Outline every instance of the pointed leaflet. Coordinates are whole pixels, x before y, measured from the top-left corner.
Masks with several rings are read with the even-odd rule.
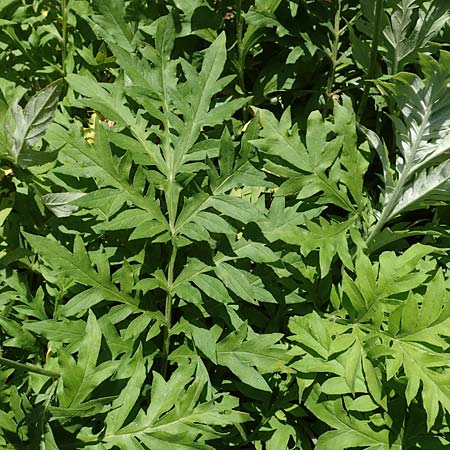
[[[380,256],[380,265],[377,286],[377,293],[379,297],[385,297],[402,292],[407,292],[421,285],[428,277],[425,267],[421,267],[424,256],[437,252],[437,248],[421,244],[416,244],[407,249],[402,255],[398,256],[393,252],[383,252]]]
[[[57,242],[51,239],[24,233],[27,239],[38,254],[42,256],[50,266],[59,269],[61,274],[73,279],[79,283],[97,288],[104,296],[104,298],[94,297],[98,301],[105,299],[114,300],[127,305],[136,311],[142,311],[136,304],[136,300],[127,294],[120,292],[114,284],[109,280],[104,280],[94,269],[91,264],[81,239],[78,234],[75,238],[74,249],[74,253],[72,253]]]
[[[130,52],[134,50],[133,38],[134,38],[130,23],[125,22],[125,5],[123,0],[96,0],[93,2],[95,9],[101,14],[92,16],[92,19],[95,25],[94,30],[98,32],[107,42],[112,41],[116,43],[126,50]]]
[[[42,197],[43,202],[46,207],[55,214],[56,217],[67,217],[78,210],[78,206],[71,204],[71,202],[80,198],[81,198],[87,194],[79,192],[64,192],[62,193],[55,193],[47,194]]]
[[[54,116],[54,111],[57,105],[61,88],[61,82],[57,81],[52,83],[32,97],[23,110],[16,102],[12,107],[13,116],[16,123],[14,132],[11,134],[13,141],[13,145],[11,152],[15,162],[21,165],[21,161],[22,153],[28,150],[43,137]]]
[[[140,345],[132,359],[127,361],[128,366],[131,371],[131,375],[125,387],[114,401],[112,405],[112,409],[108,414],[105,420],[106,428],[106,433],[111,434],[123,427],[126,420],[138,399],[144,382],[147,375],[145,364],[142,354],[142,349]]]
[[[355,142],[355,119],[353,114],[348,114],[347,110],[351,109],[351,103],[346,99],[344,106],[336,108],[337,120],[335,126],[328,121],[324,121],[319,111],[315,111],[309,115],[308,120],[305,146],[300,138],[297,124],[292,125],[289,109],[284,112],[279,122],[272,113],[266,110],[257,110],[262,127],[261,138],[250,142],[267,155],[268,162],[265,169],[287,179],[285,163],[291,165],[295,171],[279,188],[277,195],[297,194],[301,198],[307,198],[323,191],[323,202],[333,203],[348,211],[354,211],[355,209],[346,192],[346,187],[342,184],[342,180],[349,182],[352,193],[358,202],[361,196],[360,181],[356,184],[340,167],[339,156],[342,151],[344,141],[349,140],[344,148],[347,156],[345,163],[348,170],[356,173],[352,175],[362,177],[361,165],[363,163],[360,155],[352,158],[351,153],[359,151],[355,148],[348,148],[350,142]],[[334,127],[335,135],[330,140],[330,135]],[[284,164],[280,165],[279,159],[283,160]]]
[[[177,232],[181,232],[184,226],[192,221],[198,213],[206,209],[209,205],[208,203],[209,195],[205,193],[200,193],[186,200],[185,204],[182,210],[178,216],[175,224],[175,228]]]
[[[257,110],[260,121],[263,128],[261,132],[261,138],[257,140],[251,141],[253,145],[265,153],[280,157],[285,161],[297,168],[306,172],[311,172],[313,168],[311,167],[305,147],[298,136],[298,126],[291,126],[290,111],[286,110],[279,123],[272,112],[265,110]]]
[[[77,343],[82,339],[85,334],[86,325],[84,321],[80,320],[65,320],[59,321],[52,319],[48,320],[44,320],[32,322],[25,322],[22,326],[26,329],[45,337],[49,341],[68,343]]]
[[[319,262],[321,277],[324,278],[329,272],[333,258],[338,255],[346,267],[352,269],[353,265],[348,246],[348,236],[350,228],[352,225],[351,221],[338,223],[330,223],[321,217],[319,224],[311,221],[306,221],[306,229],[293,226],[274,229],[270,229],[264,232],[265,236],[272,242],[279,240],[291,244],[300,246],[301,252],[304,256],[308,256],[310,252],[317,249],[319,256]]]
[[[229,289],[236,294],[238,298],[250,303],[256,304],[259,303],[255,299],[255,294],[248,276],[248,272],[240,270],[229,264],[225,263],[216,265],[215,272],[218,277],[224,284]]]
[[[334,131],[339,136],[344,136],[341,156],[339,160],[341,167],[336,166],[336,170],[332,171],[331,178],[336,182],[343,181],[348,189],[359,209],[363,209],[363,192],[364,176],[368,167],[368,163],[361,151],[359,151],[357,143],[356,120],[352,105],[351,99],[344,95],[342,98],[342,106],[338,101],[334,101],[333,111],[334,119]]]
[[[230,174],[233,168],[235,160],[236,155],[234,146],[231,135],[227,127],[224,127],[220,142],[219,165],[221,176],[226,176]]]
[[[389,330],[391,335],[395,335],[395,343],[392,348],[392,353],[395,358],[402,362],[407,380],[406,397],[408,404],[418,395],[420,386],[422,386],[422,398],[424,407],[427,413],[427,424],[428,430],[433,426],[438,414],[440,405],[446,410],[450,412],[450,391],[449,387],[450,375],[450,365],[445,358],[448,345],[446,340],[450,335],[450,297],[447,291],[442,273],[440,270],[429,284],[423,298],[411,294],[391,316],[389,323]]]
[[[228,367],[241,381],[257,389],[265,391],[272,391],[262,375],[268,373],[281,372],[286,370],[286,364],[289,359],[285,346],[278,343],[282,336],[279,334],[260,334],[253,338],[248,336],[248,327],[246,323],[243,323],[239,330],[231,333],[225,338],[217,344],[217,358],[218,364]]]
[[[441,367],[443,358],[442,353],[438,354],[430,351],[423,350],[419,345],[404,343],[394,346],[393,351],[396,358],[403,356],[403,365],[408,382],[407,388],[405,394],[409,404],[417,395],[420,387],[422,384],[422,395],[423,405],[427,413],[427,427],[429,431],[434,424],[438,416],[440,404],[448,412],[450,412],[450,370],[448,367],[440,372],[433,370],[437,367]]]
[[[308,397],[306,405],[319,419],[335,429],[322,434],[319,438],[315,447],[316,450],[344,450],[355,447],[362,447],[373,450],[403,450],[403,446],[401,442],[401,436],[397,436],[393,442],[390,434],[390,430],[387,426],[381,427],[371,427],[368,421],[359,420],[344,409],[340,398],[332,400],[326,400],[319,397],[320,393],[318,388],[314,388]]]
[[[136,126],[135,118],[128,107],[124,105],[123,90],[123,82],[121,78],[116,79],[114,83],[110,84],[102,84],[98,83],[90,76],[74,74],[67,74],[66,79],[72,89],[87,98],[80,98],[78,102],[85,106],[101,113],[106,119],[114,121],[123,126]]]
[[[69,158],[64,166],[71,175],[74,173],[81,177],[92,177],[99,178],[98,185],[102,182],[107,185],[114,186],[117,190],[117,196],[123,199],[124,197],[138,207],[150,213],[154,219],[158,220],[163,226],[168,224],[157,202],[149,196],[143,196],[139,190],[129,183],[128,176],[122,176],[118,171],[118,162],[112,154],[107,132],[105,127],[97,122],[94,145],[89,145],[78,130],[74,127],[67,131],[62,127],[57,127],[57,132],[58,138],[65,140],[65,146],[61,151]],[[93,192],[87,195],[95,195]],[[80,204],[84,204],[81,200]]]
[[[107,431],[103,438],[104,442],[117,445],[122,449],[127,450],[134,447],[132,442],[150,443],[155,446],[159,440],[158,448],[178,448],[182,449],[211,448],[204,443],[208,440],[221,436],[220,428],[248,421],[248,416],[235,410],[238,403],[232,397],[225,395],[216,399],[202,400],[202,395],[205,389],[203,377],[194,376],[195,365],[185,365],[179,367],[166,382],[158,373],[154,372],[149,406],[146,413],[141,410],[130,424],[112,433]]]
[[[101,382],[110,377],[117,367],[117,361],[108,361],[97,366],[97,362],[100,352],[102,336],[98,323],[92,312],[90,312],[87,322],[85,335],[80,344],[80,349],[78,355],[78,360],[76,365],[71,355],[62,350],[59,356],[63,386],[58,395],[61,408],[69,408],[81,405],[84,401]]]
[[[134,138],[120,134],[116,134],[113,130],[110,134],[112,142],[121,147],[132,152],[134,155],[141,154],[141,158],[146,157],[163,173],[167,171],[165,163],[161,156],[159,148],[152,142],[147,139],[149,134],[146,128],[146,123],[141,118],[134,115],[125,103],[124,92],[125,87],[118,78],[114,84],[101,84],[86,76],[70,74],[66,77],[70,86],[86,98],[78,99],[80,103],[99,112],[105,117],[116,122],[120,125],[128,127]],[[161,114],[156,106],[155,117],[160,117]],[[95,127],[95,137],[97,130],[97,124]],[[149,109],[146,101],[144,105]],[[140,69],[145,70],[145,66]],[[131,62],[135,61],[132,57]],[[127,58],[131,58],[129,54]]]
[[[410,209],[414,209],[423,208],[429,205],[438,204],[443,201],[450,201],[450,161],[447,161],[436,167],[426,170],[422,170],[417,177],[406,186],[400,199],[391,213],[393,217]]]
[[[263,172],[255,167],[249,159],[249,153],[251,145],[248,141],[257,137],[257,131],[256,127],[259,121],[253,119],[249,127],[251,129],[246,131],[242,139],[241,148],[239,157],[237,157],[234,145],[227,127],[225,128],[220,141],[219,166],[220,170],[220,176],[215,179],[210,176],[211,187],[214,195],[222,194],[236,187],[250,186],[261,187],[276,187],[273,183],[266,181]]]
[[[360,322],[370,322],[379,325],[385,320],[385,314],[389,311],[387,304],[384,300],[397,294],[407,292],[422,286],[429,277],[427,273],[427,263],[423,261],[423,257],[435,251],[433,247],[420,244],[415,244],[398,257],[394,252],[384,252],[380,255],[378,264],[373,264],[366,255],[361,252],[357,253],[355,268],[356,277],[344,274],[342,282],[342,298],[341,303],[348,313],[351,319]]]
[[[222,281],[217,278],[204,274],[198,274],[194,277],[189,280],[210,298],[221,303],[227,304],[228,303],[233,303],[233,301]]]
[[[234,196],[221,194],[223,195],[217,195],[209,198],[208,205],[212,207],[224,215],[232,218],[246,224],[253,221],[257,223],[262,219],[263,215],[259,209],[252,203],[250,203],[247,199]]]
[[[202,68],[199,74],[187,61],[182,61],[182,65],[186,78],[186,83],[178,86],[178,90],[171,93],[176,106],[183,115],[184,124],[179,131],[181,135],[174,140],[175,152],[173,168],[176,174],[182,165],[184,157],[195,143],[203,126],[208,125],[212,126],[223,122],[229,118],[234,112],[245,104],[245,99],[232,100],[221,104],[210,110],[210,106],[214,95],[218,93],[231,81],[231,77],[220,78],[227,57],[225,33],[221,33],[205,53]]]
[[[294,334],[291,338],[306,347],[312,350],[324,359],[328,359],[330,353],[330,349],[332,341],[327,327],[324,322],[317,313],[313,312],[312,314],[302,317],[294,317],[289,320],[289,330]]]
[[[387,48],[384,58],[388,64],[390,74],[395,74],[403,70],[404,66],[409,62],[413,62],[418,51],[423,50],[430,44],[432,40],[439,32],[449,19],[450,14],[446,0],[436,0],[426,3],[416,0],[399,0],[394,7],[388,24],[384,30],[383,33],[385,39],[384,43]]]

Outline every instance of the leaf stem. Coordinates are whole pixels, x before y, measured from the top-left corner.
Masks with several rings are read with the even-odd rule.
[[[174,288],[174,272],[178,249],[177,240],[176,222],[179,197],[179,193],[176,188],[176,176],[178,169],[178,164],[182,164],[182,155],[181,160],[177,160],[175,150],[171,145],[170,123],[168,118],[170,112],[167,87],[165,82],[166,60],[161,54],[161,78],[163,85],[163,110],[164,114],[162,144],[165,163],[167,167],[167,185],[164,194],[166,200],[169,230],[171,235],[171,252],[167,270],[167,288],[165,304],[165,323],[163,331],[163,338],[161,368],[161,374],[165,380],[167,378],[168,360],[170,352],[170,342],[172,322],[172,313],[174,298],[173,292]],[[184,145],[189,145],[193,130],[191,128],[187,141],[184,141]]]
[[[170,335],[172,323],[173,290],[174,280],[174,271],[177,254],[177,249],[176,236],[173,236],[171,242],[172,246],[171,255],[168,267],[167,284],[167,290],[165,306],[165,321],[163,341],[161,370],[163,378],[166,378],[168,363],[168,358],[170,351]]]
[[[364,113],[370,90],[370,86],[368,81],[374,77],[376,68],[378,49],[379,44],[381,35],[382,27],[382,18],[384,11],[384,0],[376,0],[375,11],[375,15],[374,34],[372,40],[369,68],[367,74],[365,78],[366,83],[365,84],[363,93],[358,109],[357,113],[357,117],[360,118]]]
[[[245,60],[245,56],[243,46],[243,27],[242,4],[242,0],[237,0],[236,5],[236,32],[237,36],[238,56],[238,73],[240,86],[244,95],[246,91],[245,84],[245,76],[244,72]]]
[[[61,53],[62,51],[62,69],[63,75],[65,78],[66,74],[66,69],[67,47],[67,14],[68,16],[67,0],[61,0],[62,25],[62,42],[61,47],[62,45]]]
[[[38,367],[31,364],[25,363],[20,363],[0,356],[0,364],[11,368],[23,370],[34,373],[46,376],[57,380],[60,376],[58,373],[46,370]]]
[[[334,20],[334,26],[333,31],[334,39],[332,43],[330,58],[331,60],[331,69],[328,78],[326,89],[326,95],[325,116],[328,111],[328,102],[332,94],[338,57],[339,45],[340,31],[341,11],[342,5],[341,0],[338,0],[337,4],[337,8]]]

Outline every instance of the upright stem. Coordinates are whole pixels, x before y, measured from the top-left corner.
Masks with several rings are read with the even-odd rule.
[[[325,113],[327,113],[328,107],[328,102],[332,94],[337,64],[339,47],[340,32],[341,10],[341,0],[338,0],[337,6],[337,10],[335,16],[333,33],[334,37],[331,50],[331,69],[328,78],[326,90],[326,100]]]
[[[168,364],[168,358],[170,351],[170,338],[172,323],[173,291],[174,277],[174,272],[178,249],[177,242],[177,235],[176,224],[178,200],[178,193],[176,189],[176,185],[175,176],[176,172],[175,165],[175,155],[169,144],[169,134],[168,123],[166,123],[165,130],[163,137],[163,144],[166,148],[166,159],[168,170],[167,186],[165,192],[168,216],[169,228],[171,236],[171,250],[167,271],[167,289],[165,305],[165,322],[163,340],[161,371],[162,376],[166,379]]]
[[[243,93],[245,94],[246,91],[245,86],[245,77],[244,73],[245,61],[245,56],[243,46],[243,27],[242,4],[242,0],[237,0],[236,5],[236,25],[237,29],[236,31],[237,35],[238,57],[238,72],[240,86]]]
[[[171,252],[167,270],[167,288],[165,304],[165,323],[163,333],[162,358],[161,361],[161,375],[165,378],[167,377],[168,359],[170,352],[170,344],[172,321],[172,312],[174,296],[173,293],[174,273],[178,247],[176,224],[179,193],[176,188],[176,178],[178,163],[174,148],[171,147],[171,142],[169,115],[170,108],[167,99],[168,92],[166,88],[165,79],[165,68],[166,61],[163,56],[161,68],[161,77],[163,84],[163,132],[161,145],[162,145],[165,162],[167,166],[167,185],[164,192],[167,208],[169,230],[171,237]],[[190,144],[185,141],[185,146]]]
[[[367,72],[363,95],[361,99],[357,113],[357,114],[360,119],[364,112],[368,98],[370,87],[368,81],[374,77],[376,68],[378,49],[382,28],[382,18],[384,10],[384,0],[376,0],[375,11],[375,16],[374,33],[372,42],[369,67]]]
[[[164,327],[161,371],[164,378],[166,379],[168,363],[168,358],[170,351],[170,335],[172,323],[173,292],[172,292],[174,280],[174,271],[177,254],[177,249],[176,236],[173,236],[171,241],[172,247],[171,252],[171,256],[169,261],[167,279],[167,290],[165,306],[165,317],[166,323]]]
[[[245,68],[246,52],[243,45],[243,25],[242,4],[242,0],[236,0],[236,31],[237,37],[238,59],[238,73],[239,85],[243,94],[246,95],[245,76]],[[243,118],[243,122],[247,122],[248,118],[248,106],[244,106],[242,110]]]
[[[67,9],[67,0],[61,0],[62,26],[62,66],[63,76],[66,76],[66,67],[67,47],[67,17],[68,13]]]

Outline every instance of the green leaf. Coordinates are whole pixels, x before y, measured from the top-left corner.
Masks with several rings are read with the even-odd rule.
[[[408,62],[412,62],[417,52],[425,49],[450,18],[450,13],[446,4],[444,1],[434,1],[427,4],[422,4],[416,0],[402,0],[397,2],[390,16],[390,22],[384,29],[383,34],[387,51],[384,57],[387,62],[391,73],[395,74],[402,70]]]
[[[93,313],[90,313],[87,322],[85,335],[81,341],[78,356],[78,361],[75,363],[72,356],[61,350],[59,355],[59,359],[61,366],[61,376],[64,389],[60,391],[58,396],[61,408],[69,408],[76,407],[82,404],[92,392],[101,382],[110,377],[117,367],[117,363],[113,361],[108,361],[98,366],[97,363],[100,351],[102,334],[97,321]]]
[[[333,203],[348,211],[355,212],[355,208],[347,194],[347,187],[360,205],[362,198],[362,185],[364,170],[367,164],[356,147],[356,126],[350,100],[343,96],[343,106],[336,104],[335,124],[324,121],[319,111],[315,111],[309,115],[307,124],[306,141],[306,146],[299,135],[298,124],[292,125],[290,109],[285,110],[279,122],[271,112],[264,110],[257,110],[262,127],[261,138],[250,142],[265,154],[270,162],[266,166],[267,170],[285,178],[284,170],[286,166],[295,170],[296,175],[294,179],[289,179],[281,185],[277,195],[297,194],[299,198],[308,198],[323,191],[323,203]],[[280,159],[286,164],[279,166]],[[330,139],[332,130],[336,134]],[[342,152],[342,159],[338,158]],[[342,166],[348,170],[343,171]]]
[[[43,320],[38,322],[34,322],[24,323],[23,326],[26,329],[43,336],[48,340],[66,343],[74,343],[81,340],[85,333],[86,324],[82,321],[70,321],[66,320],[62,321],[50,320]]]
[[[385,427],[372,428],[368,422],[360,421],[348,415],[344,409],[340,400],[320,400],[317,390],[313,390],[308,398],[306,405],[319,419],[326,423],[334,429],[323,434],[319,437],[315,448],[318,450],[330,450],[334,449],[345,450],[352,447],[362,447],[373,450],[377,449],[384,450],[402,450],[401,436],[396,436],[392,442],[389,428]]]
[[[289,358],[283,345],[277,344],[281,337],[279,334],[262,334],[252,338],[247,336],[248,330],[247,326],[244,322],[239,330],[231,333],[224,339],[217,344],[217,358],[218,364],[226,366],[243,382],[257,389],[270,392],[272,390],[262,375],[268,373],[281,372],[287,369],[285,365]]]
[[[329,272],[333,258],[337,254],[346,267],[353,268],[352,258],[349,252],[348,243],[348,235],[351,224],[347,222],[333,223],[329,223],[322,217],[319,224],[309,221],[306,224],[307,229],[292,226],[275,229],[271,229],[264,233],[270,241],[280,240],[289,244],[297,245],[301,245],[301,252],[305,257],[313,250],[319,250],[319,261],[321,277],[324,278]]]
[[[121,392],[119,396],[115,399],[112,405],[112,409],[108,414],[105,420],[107,433],[111,434],[123,427],[124,424],[139,397],[142,387],[146,377],[146,369],[140,346],[134,355],[126,364],[131,372],[131,375],[126,386]]]
[[[221,303],[230,303],[233,301],[229,295],[227,290],[222,282],[218,279],[209,275],[203,274],[199,274],[191,279],[194,284],[203,292],[209,297]]]
[[[103,37],[116,43],[126,50],[130,52],[134,51],[133,39],[133,35],[131,27],[125,20],[125,4],[123,0],[95,0],[94,5],[95,9],[101,14],[93,15],[92,19],[97,29]]]
[[[255,295],[250,280],[246,277],[247,272],[239,270],[227,263],[221,263],[215,268],[215,272],[219,279],[233,292],[241,299],[250,303],[257,304],[257,300],[255,300]]]
[[[146,412],[141,411],[130,424],[113,433],[107,432],[103,438],[104,442],[117,445],[121,449],[136,448],[136,442],[141,442],[146,445],[158,445],[158,448],[201,449],[211,449],[204,441],[222,436],[215,427],[224,427],[232,424],[236,425],[249,420],[247,415],[234,410],[237,405],[235,399],[226,395],[205,401],[200,398],[205,386],[202,377],[194,377],[195,365],[185,365],[180,367],[175,371],[167,382],[157,373],[153,373],[153,381],[151,391],[151,402]]]
[[[74,246],[74,253],[72,253],[55,241],[44,237],[26,234],[26,238],[37,252],[52,266],[60,270],[60,274],[73,279],[79,283],[96,288],[103,294],[105,299],[114,300],[126,305],[135,311],[142,311],[137,305],[137,301],[127,294],[120,292],[116,286],[109,280],[105,280],[92,266],[88,255],[85,250],[84,245],[80,237],[76,235]]]

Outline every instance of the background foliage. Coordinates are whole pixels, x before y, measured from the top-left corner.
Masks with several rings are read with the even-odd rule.
[[[449,274],[450,104],[450,11],[446,0],[228,0],[60,0],[0,0],[0,134],[1,180],[0,217],[0,447],[7,449],[255,449],[259,450],[440,449],[450,447],[450,278]]]

